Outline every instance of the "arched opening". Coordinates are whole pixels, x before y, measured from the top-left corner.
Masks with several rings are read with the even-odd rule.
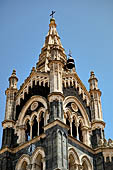
[[[26,134],[25,138],[27,142],[28,141],[30,140],[30,121],[28,120],[26,125],[25,136]]]
[[[69,159],[69,170],[74,170],[75,168],[75,161],[73,155],[70,154]]]
[[[82,165],[83,166],[83,170],[88,170],[88,166],[85,161],[84,161]]]
[[[71,135],[70,126],[69,116],[67,114],[66,123],[69,127],[68,134]]]
[[[74,120],[72,123],[72,136],[75,138],[77,138],[77,131]]]
[[[88,157],[84,156],[82,158],[82,164],[83,170],[92,170],[92,166],[90,160],[89,161]]]
[[[40,117],[39,128],[39,135],[43,133],[44,131],[44,127],[43,129],[44,125],[44,115],[43,114],[45,113],[42,112]]]
[[[27,170],[27,162],[24,161],[22,164],[21,169],[22,170]]]
[[[83,141],[82,130],[81,131],[82,126],[80,121],[78,129],[79,137],[79,139],[82,143]]]
[[[38,154],[38,155],[35,162],[35,170],[43,170],[42,155],[40,154]]]
[[[38,126],[37,117],[35,116],[33,121],[32,132],[32,138],[36,137],[38,134]]]

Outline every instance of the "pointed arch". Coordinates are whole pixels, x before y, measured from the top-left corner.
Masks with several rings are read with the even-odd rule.
[[[23,162],[25,164],[26,168],[26,169],[24,168],[26,170],[27,170],[27,167],[31,162],[30,161],[30,156],[26,154],[23,154],[19,159],[16,165],[16,169],[14,170],[22,170]]]
[[[35,164],[36,158],[38,155],[39,154],[41,154],[43,159],[44,157],[45,159],[45,153],[43,148],[42,147],[39,147],[33,152],[31,160],[32,165],[34,162]]]
[[[78,155],[75,149],[71,147],[68,151],[68,160],[71,154],[72,155],[74,159],[74,163],[79,164],[80,164],[80,160]]]
[[[84,154],[81,158],[81,163],[83,167],[83,170],[92,170],[92,166],[91,162],[87,156],[85,155]]]
[[[65,112],[66,108],[66,105],[71,102],[76,103],[77,106],[80,110],[84,120],[85,126],[88,126],[89,128],[90,124],[90,123],[88,115],[85,109],[78,99],[74,96],[68,96],[70,97],[66,97],[64,101],[64,105],[63,103],[64,108],[63,108]]]
[[[24,118],[23,123],[23,125],[26,125],[28,120],[29,122],[30,120],[30,116],[28,115]]]
[[[23,120],[23,119],[28,108],[32,103],[32,102],[36,101],[41,102],[44,106],[45,110],[47,110],[47,101],[44,97],[40,96],[36,95],[38,96],[32,96],[27,102],[22,109],[19,115],[18,121],[20,126],[21,124],[22,126]]]
[[[38,117],[38,113],[37,112],[33,112],[31,115],[31,121],[33,121],[35,117]]]
[[[31,164],[34,164],[36,166],[36,170],[45,170],[45,153],[43,149],[44,148],[38,147],[33,153],[31,159]]]

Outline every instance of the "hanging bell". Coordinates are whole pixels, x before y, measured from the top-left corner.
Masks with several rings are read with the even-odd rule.
[[[74,68],[75,67],[75,63],[73,58],[71,57],[73,56],[70,56],[67,61],[67,68],[70,69]]]

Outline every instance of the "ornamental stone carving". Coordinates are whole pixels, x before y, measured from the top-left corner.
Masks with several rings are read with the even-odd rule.
[[[73,111],[77,112],[78,110],[78,108],[76,104],[74,103],[72,103],[71,106],[73,110]]]
[[[32,111],[36,110],[38,106],[38,102],[33,102],[31,105],[31,111]]]

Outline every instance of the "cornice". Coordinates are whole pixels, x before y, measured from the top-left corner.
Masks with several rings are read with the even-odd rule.
[[[59,120],[57,120],[59,119],[55,120],[47,125],[45,126],[44,127],[44,131],[45,131],[53,127],[54,126],[58,125],[62,127],[63,128],[69,129],[69,126],[65,124]]]
[[[45,73],[43,73],[38,71],[33,71],[35,72],[31,72],[29,76],[24,80],[24,82],[20,87],[20,88],[17,93],[16,98],[17,99],[20,94],[21,96],[21,94],[27,85],[28,85],[30,81],[33,77],[42,76],[47,76],[48,78],[48,73],[43,72]]]
[[[47,135],[43,134],[39,136],[38,136],[35,138],[34,138],[31,140],[23,144],[22,144],[19,146],[15,148],[10,149],[7,147],[4,148],[0,150],[0,154],[1,154],[8,151],[9,152],[14,154],[15,153],[16,153],[22,149],[25,148],[30,145],[40,140],[41,139],[45,138],[46,136]]]

